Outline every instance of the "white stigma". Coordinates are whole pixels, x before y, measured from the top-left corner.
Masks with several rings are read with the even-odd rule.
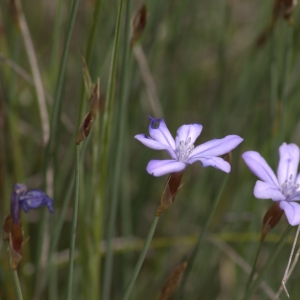
[[[300,185],[295,183],[293,179],[292,173],[287,180],[281,185],[281,190],[284,196],[289,197],[293,196],[296,192],[298,192]]]
[[[191,143],[191,137],[189,137],[186,141],[182,140],[180,141],[178,146],[175,151],[175,152],[177,156],[178,161],[183,162],[185,162],[188,157],[189,157],[192,152],[194,148],[194,144]]]

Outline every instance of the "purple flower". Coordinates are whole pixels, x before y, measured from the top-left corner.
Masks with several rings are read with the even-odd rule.
[[[236,135],[229,135],[222,139],[215,139],[198,146],[194,148],[194,142],[201,133],[203,126],[200,124],[191,124],[181,126],[177,131],[176,138],[174,140],[167,127],[163,119],[155,119],[150,117],[151,123],[150,121],[149,129],[150,137],[144,134],[139,134],[134,137],[148,147],[157,150],[166,150],[171,157],[171,159],[163,160],[151,160],[148,164],[146,169],[148,173],[156,176],[160,176],[171,173],[179,172],[186,168],[187,165],[192,164],[197,161],[200,161],[204,167],[211,166],[220,169],[226,173],[230,173],[230,164],[218,156],[226,154],[239,145],[243,140],[242,138]]]
[[[293,226],[300,224],[300,205],[294,201],[300,201],[300,172],[297,176],[297,172],[299,161],[299,147],[294,144],[289,144],[283,143],[279,148],[279,154],[280,158],[277,170],[277,178],[265,160],[258,152],[250,151],[245,152],[242,156],[245,162],[250,169],[260,180],[257,181],[254,188],[254,197],[261,199],[271,199],[274,201],[279,201],[279,206],[285,213],[289,223]]]
[[[40,190],[36,189],[32,189],[25,194],[20,197],[20,202],[23,208],[23,209],[26,213],[31,209],[33,209],[46,205],[51,213],[54,213],[53,206],[52,207],[53,202],[51,198],[48,197],[45,193]]]

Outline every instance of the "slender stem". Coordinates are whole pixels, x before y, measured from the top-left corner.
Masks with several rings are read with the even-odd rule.
[[[23,298],[22,293],[18,276],[17,270],[13,270],[12,265],[12,261],[11,256],[9,243],[7,241],[7,248],[6,246],[7,253],[9,260],[9,265],[12,277],[13,284],[15,292],[17,299],[18,300],[23,300]]]
[[[74,261],[74,255],[76,236],[77,219],[78,213],[79,191],[79,177],[80,155],[79,146],[76,146],[76,160],[75,181],[75,195],[73,211],[72,222],[72,228],[71,237],[70,248],[69,265],[68,282],[67,299],[70,300],[72,299],[73,273]]]
[[[247,282],[245,291],[247,291],[244,293],[248,294],[246,293],[248,292],[250,287],[253,280],[253,276],[254,276],[257,263],[258,258],[262,247],[263,241],[260,241],[259,246],[257,250],[254,262],[252,266],[252,269]]]
[[[50,139],[48,145],[49,150],[51,151],[51,147],[55,136],[56,136],[56,130],[58,122],[58,119],[60,115],[62,104],[61,98],[66,68],[67,61],[69,50],[70,41],[75,21],[79,0],[72,0],[72,6],[70,16],[68,24],[67,33],[65,40],[64,48],[62,57],[60,65],[59,74],[57,82],[55,97],[55,101],[53,107],[53,111],[51,121],[51,126]]]
[[[38,294],[42,293],[45,287],[50,275],[52,272],[54,265],[53,266],[54,253],[57,247],[60,235],[63,225],[65,218],[66,213],[69,203],[72,191],[75,183],[75,179],[76,175],[74,172],[73,175],[69,182],[67,187],[66,188],[65,197],[64,197],[62,205],[58,218],[55,223],[55,226],[52,232],[51,241],[49,252],[49,257],[48,264],[45,269],[45,272],[43,273],[41,283],[39,289]],[[91,138],[91,133],[87,138],[85,143],[83,143],[83,147],[81,148],[80,155],[80,162],[87,146],[88,145]]]
[[[132,277],[127,287],[124,295],[123,300],[127,300],[128,299],[130,295],[135,282],[141,268],[142,264],[144,260],[149,247],[151,241],[158,222],[159,218],[158,216],[155,216],[147,237],[143,248],[141,253],[136,264]]]
[[[255,292],[259,286],[265,274],[269,269],[272,265],[280,251],[284,244],[286,240],[288,235],[292,229],[293,227],[289,225],[283,234],[280,240],[276,246],[270,257],[268,261],[264,267],[259,274],[257,278],[251,287],[246,296],[245,294],[244,300],[248,300],[252,298],[251,297]]]
[[[53,142],[56,136],[56,131],[58,123],[58,119],[61,113],[62,102],[61,99],[62,92],[65,73],[70,42],[76,15],[78,6],[79,0],[72,0],[72,6],[70,16],[68,24],[63,53],[60,65],[59,73],[56,90],[55,99],[54,103],[53,108],[50,125],[50,135],[45,152],[44,169],[44,183],[46,183],[46,175],[49,168],[50,163],[52,159],[53,146]],[[46,220],[44,213],[38,235],[39,236],[38,240],[36,264],[38,267],[37,275],[35,281],[35,290],[34,294],[33,299],[40,299],[38,294],[41,285],[39,281],[41,277],[41,272],[40,265],[42,254],[42,247],[44,240],[44,233],[46,229]]]
[[[300,227],[300,225],[298,225],[297,231],[295,236],[292,248],[289,259],[285,272],[283,277],[282,282],[283,289],[284,289],[287,296],[289,299],[289,294],[288,292],[285,284],[286,284],[288,277],[288,275],[292,259],[295,248],[299,233]]]
[[[107,245],[104,268],[104,279],[103,296],[103,300],[110,300],[109,293],[111,285],[112,270],[113,264],[113,253],[112,246],[115,223],[117,212],[119,193],[122,171],[122,163],[124,143],[124,131],[126,124],[128,92],[129,55],[130,43],[130,32],[131,10],[131,0],[127,0],[126,7],[125,41],[123,56],[122,68],[121,75],[121,105],[119,121],[118,136],[118,143],[115,166],[114,173],[114,187],[109,218],[108,230],[107,237]]]
[[[289,270],[288,274],[286,276],[286,281],[288,280],[294,269],[298,261],[300,253],[300,247],[299,247],[296,253],[292,264],[290,269]],[[274,299],[278,299],[283,289],[283,286],[282,283],[276,294],[274,298]]]
[[[213,216],[222,194],[228,178],[228,174],[224,180],[221,188],[217,196],[211,206],[210,211],[204,225],[202,230],[201,231],[196,245],[194,249],[185,271],[183,275],[183,278],[180,287],[178,295],[178,299],[182,299],[183,298],[184,290],[185,285],[188,280],[190,274],[195,261],[201,245],[204,237],[208,229]]]

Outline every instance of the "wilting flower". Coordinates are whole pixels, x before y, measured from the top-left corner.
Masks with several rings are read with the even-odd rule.
[[[166,150],[171,157],[171,159],[161,160],[151,160],[147,166],[147,172],[155,176],[161,176],[166,174],[179,172],[185,169],[187,165],[192,164],[197,161],[200,161],[204,167],[212,166],[228,173],[230,172],[230,164],[219,156],[226,154],[239,145],[243,140],[242,138],[236,135],[229,135],[221,139],[215,139],[207,142],[196,147],[194,147],[194,142],[201,133],[203,126],[200,124],[190,124],[181,126],[177,131],[176,138],[174,140],[167,127],[163,119],[150,118],[151,122],[150,121],[149,130],[150,136],[143,134],[136,135],[135,138],[148,147],[157,150]]]
[[[16,269],[18,265],[22,258],[22,250],[23,246],[26,241],[23,240],[23,231],[22,226],[20,220],[22,207],[25,212],[27,212],[31,209],[34,209],[46,205],[51,213],[54,213],[52,205],[53,201],[43,192],[36,189],[27,191],[26,185],[18,183],[14,185],[14,189],[12,193],[11,198],[10,214],[5,218],[3,226],[4,233],[3,234],[3,239],[9,243],[10,247],[10,252],[12,264],[13,269]]]
[[[297,172],[299,161],[299,147],[294,144],[289,144],[283,143],[279,148],[279,154],[280,158],[277,170],[277,178],[263,157],[257,151],[247,151],[242,156],[245,162],[250,169],[260,180],[257,181],[254,188],[254,197],[261,199],[271,199],[274,201],[279,201],[279,206],[285,213],[289,223],[293,226],[300,224],[300,205],[294,201],[300,201],[300,172],[297,176]]]

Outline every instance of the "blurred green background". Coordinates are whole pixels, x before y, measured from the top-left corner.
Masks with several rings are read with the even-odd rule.
[[[243,151],[256,150],[262,154],[273,169],[277,168],[278,148],[283,142],[300,144],[300,84],[300,11],[297,6],[292,15],[293,27],[281,15],[263,44],[257,47],[256,40],[271,23],[274,1],[242,0],[188,1],[147,0],[147,24],[143,35],[131,50],[124,71],[124,55],[126,47],[126,29],[125,6],[123,10],[114,86],[109,79],[119,1],[80,1],[70,42],[60,101],[61,105],[50,151],[43,141],[43,131],[36,89],[32,81],[33,75],[24,36],[13,8],[13,1],[0,0],[0,214],[1,222],[9,212],[11,191],[15,182],[26,183],[29,188],[39,188],[46,191],[54,200],[55,214],[50,216],[41,209],[22,216],[25,237],[31,236],[25,247],[23,259],[18,269],[24,299],[66,299],[67,272],[73,192],[71,184],[75,169],[75,141],[78,125],[88,109],[89,90],[84,92],[82,56],[86,56],[95,9],[99,5],[100,9],[96,19],[96,35],[88,65],[93,83],[99,76],[101,83],[101,102],[99,116],[89,140],[82,142],[86,147],[81,163],[79,209],[73,299],[102,299],[104,248],[100,251],[100,243],[105,244],[112,198],[117,196],[118,202],[113,244],[114,260],[109,299],[121,299],[158,205],[167,177],[155,178],[144,171],[149,159],[168,157],[165,153],[154,151],[145,147],[133,138],[136,133],[148,133],[149,116],[164,118],[173,136],[182,124],[201,123],[204,128],[195,145],[231,134],[241,135],[245,140],[233,153],[232,170],[207,236],[201,248],[187,285],[184,299],[242,299],[248,275],[237,262],[239,256],[251,266],[258,246],[262,219],[271,202],[254,199],[252,190],[256,179],[241,159]],[[188,167],[183,178],[184,184],[174,203],[161,217],[150,249],[133,290],[131,299],[156,299],[167,277],[179,264],[188,259],[207,216],[212,202],[217,195],[226,175],[214,168],[202,168],[199,163]],[[21,0],[46,98],[46,111],[50,121],[53,116],[61,64],[73,1]],[[291,249],[294,232],[264,279],[275,293],[279,287]],[[4,243],[0,240],[0,299],[15,299]],[[284,217],[267,239],[258,261],[258,271],[264,266],[288,223]],[[53,263],[48,265],[47,250],[64,203],[69,200]],[[297,267],[288,282],[291,299],[298,299],[300,294],[299,271]],[[214,242],[216,237],[236,252],[233,260],[227,248],[223,250]],[[130,11],[134,15],[145,2],[133,0]],[[270,299],[264,289],[259,289],[253,299]],[[118,148],[122,136],[121,161],[116,168]],[[45,260],[38,261],[40,245],[44,245]],[[42,287],[43,265],[50,274]],[[103,130],[107,116],[111,122],[104,138]],[[125,119],[121,132],[118,125],[122,115]],[[121,105],[122,96],[128,99],[124,110]],[[120,174],[120,183],[115,179]],[[125,81],[127,90],[122,89]]]

